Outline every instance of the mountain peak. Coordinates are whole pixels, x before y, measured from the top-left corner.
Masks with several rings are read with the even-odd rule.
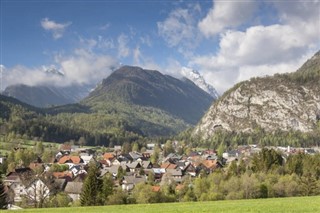
[[[84,101],[85,104],[92,106],[102,106],[106,103],[111,101],[124,103],[128,105],[134,105],[151,107],[163,110],[191,124],[196,124],[212,102],[213,98],[207,93],[194,84],[189,82],[182,81],[171,76],[163,74],[155,70],[149,70],[138,67],[130,66],[124,66],[113,72],[108,78],[103,80],[102,84],[97,87]]]
[[[217,92],[213,86],[207,83],[201,74],[197,71],[193,69],[185,67],[182,67],[181,72],[182,75],[187,78],[193,82],[199,87],[206,92],[216,100],[219,96]]]
[[[45,73],[53,75],[64,76],[64,73],[63,72],[59,70],[54,67],[49,67],[51,68],[45,68]]]

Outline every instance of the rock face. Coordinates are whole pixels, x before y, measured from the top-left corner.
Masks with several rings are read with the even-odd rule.
[[[309,60],[295,73],[280,75],[276,75],[272,77],[256,78],[238,84],[228,91],[217,101],[211,106],[209,110],[196,127],[193,134],[199,134],[204,138],[208,138],[212,136],[217,129],[221,128],[230,131],[249,132],[257,127],[261,127],[267,131],[275,131],[280,129],[284,131],[297,130],[304,132],[308,132],[313,130],[320,119],[320,52],[319,52]]]
[[[182,75],[187,78],[193,82],[199,87],[205,91],[210,95],[212,96],[214,100],[218,99],[219,95],[215,89],[214,87],[207,83],[203,77],[198,71],[185,67],[184,66],[181,70]]]

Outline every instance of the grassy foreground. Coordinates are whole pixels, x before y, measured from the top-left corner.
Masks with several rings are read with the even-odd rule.
[[[270,213],[268,212],[304,212],[302,213],[311,212],[320,212],[320,195],[315,197],[302,197],[284,198],[262,199],[248,200],[222,201],[200,202],[174,203],[135,205],[116,205],[112,206],[90,207],[64,208],[31,209],[10,211],[11,212],[22,212],[47,213],[60,212],[89,213],[104,212],[129,213],[136,212],[138,213],[142,212],[146,213],[150,212],[155,213],[161,212],[184,213],[224,212],[255,212],[253,213],[262,212]]]

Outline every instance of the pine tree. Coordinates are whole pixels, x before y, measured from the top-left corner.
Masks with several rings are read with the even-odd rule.
[[[111,174],[106,174],[103,178],[102,183],[103,181],[102,186],[100,194],[101,203],[104,204],[106,204],[109,196],[113,194],[114,188],[114,184],[113,179]]]
[[[100,175],[99,169],[95,162],[91,162],[89,166],[88,174],[84,182],[84,183],[80,198],[81,206],[93,206],[101,204],[101,199],[99,199],[99,195],[101,192],[102,186],[102,182],[100,178],[99,177],[99,173]]]
[[[0,209],[7,209],[8,202],[7,201],[7,193],[5,191],[5,187],[1,179],[0,180]]]

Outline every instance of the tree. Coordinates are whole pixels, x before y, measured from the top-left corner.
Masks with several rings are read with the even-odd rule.
[[[153,203],[157,202],[156,196],[156,192],[153,192],[152,189],[151,185],[145,184],[144,182],[142,183],[137,184],[133,190],[132,195],[136,202],[140,204],[147,203]]]
[[[5,187],[1,179],[0,180],[0,209],[7,209],[8,202],[7,195],[6,190],[5,192]]]
[[[64,192],[61,192],[52,197],[51,201],[50,199],[49,207],[68,207],[70,202],[73,200]]]
[[[135,143],[133,143],[132,147],[132,151],[137,152],[139,151],[139,145],[136,141]]]
[[[126,204],[127,202],[128,194],[121,189],[120,189],[116,191],[114,191],[116,192],[111,195],[110,195],[108,199],[107,204],[111,205],[115,205]]]
[[[119,166],[117,173],[117,179],[120,180],[126,175],[126,171],[121,167],[123,166]]]
[[[153,164],[159,163],[158,162],[160,154],[160,148],[157,144],[154,148],[154,151],[150,159],[150,160],[152,163]]]
[[[41,142],[37,142],[37,143],[35,147],[35,152],[39,155],[43,153],[44,151],[43,143]]]
[[[45,202],[49,197],[52,192],[51,191],[53,187],[54,182],[52,178],[48,177],[42,177],[40,178],[34,178],[32,182],[30,183],[26,189],[27,197],[34,205],[35,208],[42,208]]]
[[[173,153],[175,152],[174,148],[172,144],[172,141],[169,140],[167,141],[166,142],[163,149],[163,155],[166,157],[168,154]]]
[[[113,179],[111,174],[107,174],[103,177],[102,182],[102,187],[100,195],[102,204],[106,204],[108,200],[108,197],[113,194],[114,190],[114,184]]]
[[[84,137],[80,137],[78,141],[78,143],[82,148],[85,144],[86,145],[87,142],[85,138]]]
[[[90,163],[88,173],[83,185],[83,188],[80,197],[81,206],[89,206],[100,205],[99,194],[101,192],[102,186],[102,182],[100,178],[99,177],[99,173],[100,175],[99,169],[95,162],[91,162],[93,163]]]

